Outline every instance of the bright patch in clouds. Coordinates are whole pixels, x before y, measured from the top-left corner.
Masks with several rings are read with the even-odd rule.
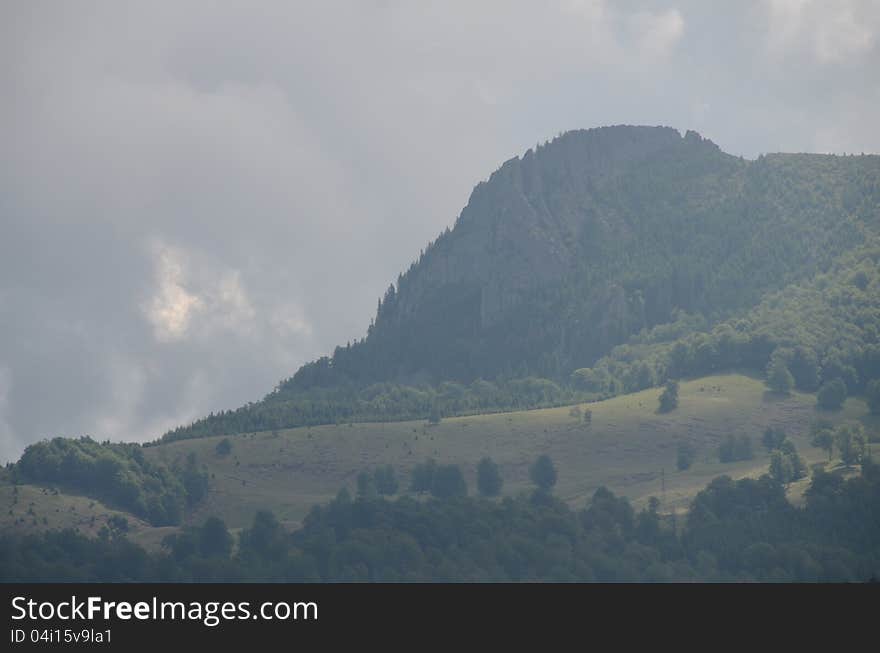
[[[194,313],[204,308],[204,302],[197,296],[185,289],[182,253],[166,245],[156,245],[156,279],[158,288],[156,294],[144,309],[147,318],[153,327],[156,340],[163,343],[178,341],[186,337]]]
[[[233,269],[219,271],[202,257],[197,257],[180,248],[160,243],[153,245],[156,283],[155,293],[144,307],[145,316],[152,326],[155,339],[161,343],[177,342],[190,338],[198,339],[219,331],[232,332],[241,337],[253,337],[257,335],[257,314],[244,288],[241,271]]]

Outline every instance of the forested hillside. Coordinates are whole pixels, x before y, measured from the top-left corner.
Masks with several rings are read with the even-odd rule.
[[[696,496],[683,524],[659,514],[657,500],[637,513],[628,501],[602,486],[581,509],[574,510],[552,495],[552,481],[530,493],[497,501],[454,493],[424,502],[408,496],[391,501],[365,489],[355,498],[345,489],[329,504],[314,507],[300,530],[289,534],[270,511],[260,511],[238,537],[238,547],[223,521],[215,517],[164,539],[162,553],[149,554],[116,531],[91,540],[71,530],[34,534],[0,533],[0,579],[7,581],[284,581],[410,582],[415,581],[554,581],[558,582],[685,581],[867,581],[880,575],[877,545],[880,534],[880,469],[867,459],[856,477],[817,471],[808,490],[803,508],[786,502],[784,486],[769,475],[736,481],[726,476],[718,477]]]
[[[880,378],[880,272],[880,242],[872,236],[869,243],[839,257],[826,272],[768,295],[756,306],[741,316],[721,321],[711,328],[702,316],[680,313],[676,321],[636,335],[626,344],[616,347],[591,368],[582,368],[571,374],[574,387],[597,392],[630,392],[671,377],[698,376],[725,369],[744,368],[763,371],[772,360],[780,360],[790,372],[795,386],[806,391],[813,391],[838,379],[842,380],[847,394],[862,394],[873,380]]]
[[[692,131],[683,137],[674,129],[620,126],[567,133],[506,163],[476,189],[452,229],[441,234],[382,297],[366,337],[305,366],[259,402],[176,429],[164,437],[174,439],[344,421],[380,421],[556,405],[642,389],[676,378],[738,367],[763,373],[776,351],[801,389],[812,390],[840,378],[849,394],[860,393],[878,376],[878,258],[880,254],[880,157],[774,153],[750,162],[730,155]]]
[[[616,127],[568,133],[507,163],[476,189],[459,217],[386,292],[365,337],[303,367],[260,401],[179,427],[148,446],[58,438],[31,445],[0,482],[11,531],[0,539],[0,578],[31,580],[867,580],[880,571],[877,554],[880,475],[871,457],[880,406],[880,156],[768,155],[751,162],[731,156],[700,136],[664,128]]]
[[[170,466],[147,460],[140,445],[136,443],[99,443],[87,437],[72,439],[59,437],[29,445],[19,461],[11,469],[13,482],[35,483],[93,497],[145,519],[155,526],[171,525],[180,523],[186,509],[198,503],[208,491],[208,477],[198,466],[195,455],[188,457],[185,464]]]

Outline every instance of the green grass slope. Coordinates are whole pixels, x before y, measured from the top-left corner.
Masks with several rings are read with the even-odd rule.
[[[154,527],[130,513],[108,507],[100,501],[89,497],[67,493],[54,488],[28,484],[12,485],[7,474],[5,470],[0,477],[0,532],[20,531],[29,534],[51,529],[75,529],[86,535],[95,537],[113,515],[127,518],[129,526],[129,536],[149,548],[156,549],[164,536],[175,531],[173,527]]]
[[[217,514],[233,527],[245,526],[257,509],[270,508],[283,520],[294,525],[314,504],[331,499],[344,485],[353,490],[358,472],[391,463],[405,487],[411,467],[428,457],[461,465],[471,490],[475,492],[476,464],[482,456],[491,456],[501,467],[507,495],[530,489],[528,467],[539,454],[548,453],[559,469],[558,495],[573,504],[581,504],[602,484],[640,504],[662,494],[661,475],[665,476],[666,509],[681,508],[714,477],[725,473],[735,477],[762,474],[769,460],[759,441],[766,426],[781,426],[787,431],[808,464],[825,460],[823,452],[809,445],[808,427],[818,416],[814,395],[796,392],[784,399],[770,396],[761,380],[738,374],[724,374],[681,383],[679,408],[666,416],[655,413],[660,389],[651,389],[588,405],[594,413],[590,427],[570,415],[570,407],[452,418],[432,426],[422,422],[372,423],[332,425],[232,436],[233,452],[225,458],[214,453],[219,437],[176,442],[147,449],[148,454],[170,463],[194,450],[211,475],[211,492],[191,520]],[[756,458],[751,461],[727,464],[718,463],[717,446],[730,433],[752,435]],[[863,401],[851,398],[842,412],[821,415],[836,422],[851,419],[870,421]],[[692,469],[678,473],[675,464],[677,443],[690,441],[698,453]]]
[[[476,464],[482,456],[491,456],[501,467],[506,495],[529,490],[528,467],[539,454],[548,453],[560,471],[556,494],[578,507],[602,484],[642,506],[651,495],[664,499],[663,509],[681,511],[711,479],[724,473],[736,478],[764,474],[770,461],[759,440],[766,426],[784,427],[808,464],[826,461],[825,453],[809,445],[809,424],[818,417],[814,395],[796,392],[783,399],[768,394],[762,380],[740,374],[724,374],[681,382],[679,408],[666,415],[655,413],[660,389],[656,388],[591,404],[592,422],[589,426],[571,415],[568,407],[444,419],[435,426],[420,422],[344,424],[230,436],[233,452],[223,457],[214,450],[222,436],[174,442],[144,449],[147,456],[170,464],[194,451],[211,476],[209,495],[186,520],[197,524],[212,514],[223,518],[233,530],[249,524],[256,510],[271,509],[288,527],[295,527],[314,504],[330,500],[344,485],[354,490],[357,473],[382,465],[393,464],[405,490],[411,468],[428,457],[461,465],[472,493],[476,491]],[[44,528],[74,526],[93,533],[113,511],[84,497],[57,496],[33,486],[21,486],[17,505],[11,507],[12,491],[7,481],[0,489],[0,505],[13,513],[0,515],[0,527]],[[718,462],[717,445],[729,434],[752,436],[755,460],[724,464]],[[872,433],[879,426],[860,399],[849,399],[841,412],[820,414],[831,421],[861,420]],[[154,547],[170,529],[155,529],[129,516],[133,540]],[[697,451],[694,465],[687,471],[676,471],[676,445],[689,441]],[[790,491],[796,501],[799,489],[796,483]],[[25,513],[30,506],[35,509],[36,519]],[[97,526],[88,521],[96,513]]]

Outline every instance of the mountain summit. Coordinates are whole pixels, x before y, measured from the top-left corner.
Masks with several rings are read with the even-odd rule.
[[[344,403],[343,418],[363,416],[363,404],[370,403],[369,416],[384,418],[374,402],[389,389],[363,390],[382,383],[424,388],[447,382],[470,385],[476,381],[538,377],[566,385],[574,371],[592,367],[621,343],[670,341],[749,314],[770,294],[812,280],[851,252],[876,239],[880,218],[880,157],[774,153],[751,161],[725,153],[694,131],[680,132],[668,127],[615,126],[569,132],[506,163],[475,188],[452,229],[444,231],[386,292],[365,338],[303,367],[264,400],[275,407],[252,405],[242,411],[269,410],[272,424],[289,425],[339,419],[338,402]],[[666,352],[629,354],[628,364],[640,357],[650,369],[631,372],[643,379],[633,385],[612,369],[602,392],[618,392],[661,381],[673,371]],[[738,363],[763,366],[774,348],[764,343],[758,353],[743,355]],[[809,355],[821,358],[829,352],[815,350]],[[425,411],[434,401],[421,398]],[[195,433],[189,426],[177,433]]]

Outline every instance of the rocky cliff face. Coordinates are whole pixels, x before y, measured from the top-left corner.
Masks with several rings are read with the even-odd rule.
[[[672,128],[617,126],[569,133],[503,164],[487,181],[478,184],[453,227],[440,236],[385,295],[367,338],[299,371],[288,385],[293,390],[341,383],[470,381],[480,377],[537,375],[564,380],[575,368],[586,367],[637,332],[670,322],[682,310],[708,322],[743,313],[770,292],[826,269],[834,257],[864,241],[866,230],[878,229],[878,158],[813,155],[773,155],[749,162],[727,154],[695,132],[680,133]]]
[[[484,328],[492,326],[537,289],[558,282],[578,269],[576,262],[586,251],[584,238],[624,236],[627,224],[614,222],[597,210],[595,193],[611,180],[672,150],[709,148],[718,151],[715,145],[691,131],[684,138],[673,128],[620,126],[569,132],[549,144],[506,162],[486,181],[476,187],[451,232],[440,237],[402,279],[398,293],[396,319],[403,322],[418,313],[422,301],[431,294],[432,289],[457,283],[480,290],[479,324]],[[619,291],[614,301],[621,302]]]

